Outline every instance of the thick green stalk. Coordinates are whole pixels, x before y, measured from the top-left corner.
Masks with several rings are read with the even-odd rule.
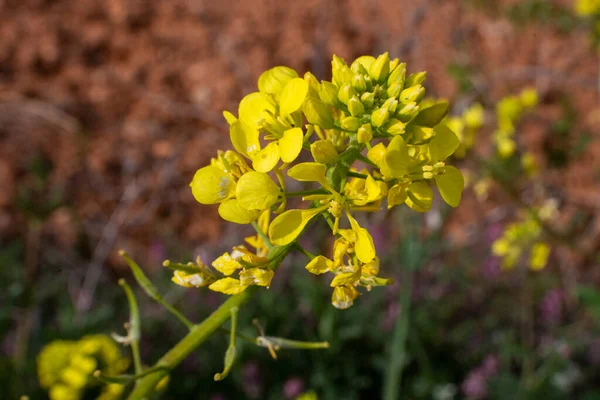
[[[385,382],[384,400],[395,400],[399,398],[403,369],[406,358],[406,344],[409,330],[410,310],[412,290],[412,283],[414,271],[410,268],[405,268],[404,278],[401,283],[402,287],[400,297],[400,315],[396,322],[393,335],[391,349],[391,356],[388,367]]]
[[[154,373],[148,375],[138,380],[136,386],[128,398],[130,400],[141,400],[147,397],[152,391],[156,385],[168,372],[174,368],[210,336],[230,317],[232,308],[237,307],[247,302],[251,297],[254,288],[250,287],[241,293],[231,297],[201,323],[194,326],[186,336],[160,359],[156,363],[152,368],[166,368],[166,370],[160,370]]]

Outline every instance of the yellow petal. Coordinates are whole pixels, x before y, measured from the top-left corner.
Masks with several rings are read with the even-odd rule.
[[[367,194],[367,203],[369,203],[378,200],[381,196],[381,187],[375,180],[371,175],[368,175],[367,180],[366,178],[365,186]]]
[[[541,270],[546,266],[550,252],[551,248],[545,243],[539,242],[532,247],[530,259],[530,266],[532,270]]]
[[[290,243],[297,238],[304,228],[313,217],[325,210],[328,206],[328,205],[318,208],[303,210],[297,209],[289,210],[281,214],[274,219],[269,227],[269,238],[273,244],[282,246]]]
[[[233,295],[240,293],[248,287],[244,285],[238,280],[233,278],[224,278],[216,281],[209,286],[209,289],[214,291],[223,293]]]
[[[407,194],[406,203],[409,207],[418,212],[424,212],[428,211],[431,207],[433,199],[433,190],[425,183],[420,181],[418,182],[413,182],[408,188]]]
[[[250,210],[263,210],[267,209],[277,202],[280,192],[279,188],[267,174],[259,172],[251,171],[243,175],[238,181],[236,188],[236,197],[243,208]]]
[[[457,207],[460,203],[462,192],[464,188],[464,178],[459,170],[452,166],[446,166],[444,174],[435,176],[435,180],[439,191],[442,197],[446,202],[448,204],[453,207]]]
[[[213,261],[212,266],[217,270],[223,274],[227,276],[231,275],[237,270],[242,268],[242,265],[227,252],[222,255]]]
[[[345,286],[341,286],[335,287],[332,296],[332,302],[333,306],[339,309],[346,309],[352,306],[354,300],[359,294],[357,290],[353,286],[347,285]]]
[[[311,260],[306,266],[306,269],[310,272],[316,275],[322,274],[330,270],[332,265],[332,261],[327,258],[323,256],[319,255]]]
[[[376,253],[374,243],[372,238],[368,231],[360,226],[356,220],[347,212],[347,216],[350,222],[352,229],[356,233],[355,252],[358,259],[363,263],[368,263],[372,261],[375,257]]]
[[[434,129],[435,135],[429,144],[429,149],[431,158],[433,162],[443,161],[448,157],[453,154],[460,144],[460,141],[454,132],[450,128],[443,124],[439,124]]]
[[[198,288],[207,285],[210,281],[205,275],[201,273],[191,274],[184,272],[185,271],[176,270],[172,279],[173,282],[180,286],[188,288],[194,287]]]
[[[231,125],[238,120],[231,112],[227,111],[223,111],[223,115],[229,125]]]
[[[257,171],[265,173],[270,172],[277,164],[280,158],[280,150],[279,145],[275,142],[271,142],[263,149],[254,155],[253,160],[253,168]]]
[[[238,199],[230,199],[220,204],[218,211],[220,216],[225,220],[231,222],[239,224],[248,224],[252,222],[257,220],[260,214],[260,210],[248,210],[240,205]]]
[[[303,181],[318,182],[322,184],[327,183],[325,175],[326,173],[327,167],[323,164],[312,162],[304,162],[296,165],[288,170],[288,176],[294,179],[299,181]]]
[[[388,209],[393,207],[404,203],[407,197],[407,186],[405,185],[397,184],[388,190],[388,194],[387,201],[388,205]]]
[[[272,94],[277,98],[287,83],[294,78],[298,77],[297,72],[290,68],[285,66],[277,66],[262,73],[258,80],[258,87],[260,92]]]
[[[341,273],[335,276],[330,285],[332,287],[342,286],[345,285],[352,284],[360,279],[361,274],[361,270],[359,267],[356,271],[352,272]]]
[[[215,204],[223,201],[233,196],[235,192],[235,183],[230,176],[220,169],[212,165],[201,168],[197,171],[190,185],[194,198],[199,202],[203,204]]]
[[[308,92],[308,83],[304,79],[298,78],[294,78],[289,81],[282,90],[280,98],[280,113],[284,116],[291,114],[301,107],[305,99]]]
[[[251,159],[260,149],[259,132],[256,128],[240,120],[237,120],[230,125],[230,139],[236,151]]]
[[[374,146],[368,151],[367,156],[368,159],[377,165],[380,166],[385,156],[385,153],[386,149],[384,144],[382,143],[378,143],[378,144]]]
[[[261,128],[264,117],[264,112],[267,110],[274,114],[276,113],[276,105],[273,99],[268,94],[257,92],[246,95],[240,102],[239,107],[239,119],[255,128]]]
[[[283,137],[279,141],[280,153],[282,161],[287,163],[292,162],[298,157],[302,148],[303,138],[303,133],[301,128],[292,128],[284,132]]]
[[[241,284],[247,286],[251,285],[255,285],[267,287],[270,286],[271,281],[274,275],[273,271],[269,269],[253,268],[242,270],[239,275]]]
[[[408,148],[402,136],[394,136],[386,150],[385,157],[385,163],[389,169],[392,177],[399,177],[406,174],[408,172],[407,167],[410,161],[409,157]]]

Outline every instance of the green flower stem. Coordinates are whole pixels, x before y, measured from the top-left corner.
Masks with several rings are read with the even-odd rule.
[[[378,168],[378,166],[369,159],[361,154],[358,154],[357,156],[357,160],[359,160],[365,163],[366,164],[376,168]]]
[[[119,253],[128,263],[132,271],[137,282],[147,294],[150,297],[164,307],[190,330],[195,325],[170,304],[165,301],[158,291],[158,290],[154,285],[145,275],[137,263],[131,259],[125,251],[121,250]]]
[[[281,348],[308,349],[326,349],[330,347],[330,343],[326,341],[320,342],[308,342],[292,340],[278,337],[264,336],[259,336],[256,341],[257,345],[263,347],[267,347],[267,343],[268,344],[272,345],[275,350],[279,350]]]
[[[412,287],[413,271],[406,269],[404,279],[402,282],[402,288],[400,298],[400,315],[396,322],[393,335],[391,349],[391,357],[387,371],[384,392],[384,400],[394,400],[399,398],[402,376],[402,372],[406,358],[406,344],[408,335],[410,320],[410,311]]]
[[[300,244],[296,243],[295,246],[296,249],[301,252],[310,260],[314,259],[316,256],[309,252],[303,247]]]
[[[127,399],[132,400],[143,400],[152,392],[159,381],[173,369],[218,329],[220,329],[222,324],[231,317],[231,312],[233,308],[238,308],[249,300],[258,287],[252,286],[242,292],[231,297],[199,324],[193,326],[186,336],[157,361],[151,369],[165,368],[146,376],[139,380]],[[273,247],[269,252],[269,257],[275,269],[295,246],[295,241],[285,246],[281,246]]]
[[[266,246],[269,251],[273,248],[273,246],[266,234],[262,230],[255,220],[251,224],[254,229],[264,242]]]
[[[157,362],[153,368],[165,368],[154,373],[147,375],[138,381],[136,386],[129,396],[128,400],[141,400],[147,397],[153,390],[156,385],[168,372],[174,368],[219,328],[230,317],[232,308],[238,308],[249,300],[255,290],[253,286],[240,293],[231,297],[201,323],[194,326],[186,336],[162,357]]]
[[[134,294],[130,287],[124,279],[119,279],[119,285],[122,286],[126,294],[128,300],[130,311],[130,317],[128,329],[128,337],[132,352],[133,357],[135,374],[137,375],[142,373],[142,367],[141,358],[139,350],[139,342],[141,335],[141,326],[139,310]]]
[[[347,174],[347,176],[353,177],[361,179],[367,179],[368,175],[363,174],[355,172],[349,171]],[[384,180],[378,177],[373,177],[374,181],[375,180],[383,181]]]
[[[310,195],[319,194],[328,194],[329,192],[323,189],[314,189],[310,190],[294,192],[286,192],[283,194],[287,197],[294,197]]]

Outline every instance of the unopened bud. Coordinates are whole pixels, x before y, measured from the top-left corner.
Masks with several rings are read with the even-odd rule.
[[[398,98],[403,89],[403,85],[400,83],[393,83],[392,85],[388,87],[387,92],[388,97],[391,98]]]
[[[362,144],[369,143],[372,139],[373,138],[371,125],[369,124],[363,124],[359,129],[357,135],[358,142]]]
[[[385,82],[389,74],[390,69],[390,60],[387,52],[378,57],[369,68],[369,74],[374,82],[381,83]]]
[[[330,82],[326,81],[322,81],[319,87],[319,97],[323,103],[328,105],[333,106],[339,103],[338,101],[337,94],[338,90],[337,86]]]
[[[395,83],[397,83],[403,86],[405,81],[406,71],[406,64],[404,63],[400,63],[393,69],[392,69],[387,81],[389,87]]]
[[[425,94],[425,89],[420,84],[408,88],[403,90],[400,94],[399,98],[401,102],[406,103],[416,102],[416,103],[420,102],[423,98]]]
[[[405,86],[407,87],[411,87],[413,86],[422,84],[425,81],[427,73],[426,71],[421,71],[423,72],[419,72],[411,74],[406,80]]]
[[[339,156],[333,144],[330,140],[318,140],[311,144],[310,149],[312,155],[315,161],[319,163],[331,165],[336,164],[339,159]]]
[[[303,108],[304,114],[306,118],[310,124],[317,125],[324,129],[330,129],[334,127],[334,123],[331,111],[327,105],[319,100],[311,97],[307,97],[304,103]]]
[[[351,131],[357,131],[360,126],[360,120],[355,117],[351,116],[345,118],[341,121],[341,125],[344,130]]]
[[[366,92],[362,94],[360,99],[365,108],[368,109],[372,107],[374,103],[375,97],[374,93],[370,92]]]
[[[349,101],[347,105],[350,112],[352,116],[357,117],[358,117],[364,114],[365,110],[364,106],[358,98],[357,96],[353,96]]]
[[[359,93],[363,93],[366,89],[366,84],[364,76],[360,74],[356,74],[353,78],[352,84],[355,90]]]
[[[384,107],[381,108],[372,113],[371,119],[372,125],[376,127],[380,127],[384,125],[388,120],[390,115],[388,109]]]
[[[405,124],[397,119],[393,118],[392,118],[384,125],[382,129],[387,133],[388,133],[395,136],[396,135],[400,135],[404,133],[405,131]]]
[[[351,83],[346,83],[341,86],[341,87],[338,92],[338,98],[342,103],[347,104],[352,97],[357,95],[356,90],[352,87]]]
[[[406,123],[413,119],[418,113],[420,108],[415,101],[407,104],[401,104],[397,111],[396,116],[399,120]]]

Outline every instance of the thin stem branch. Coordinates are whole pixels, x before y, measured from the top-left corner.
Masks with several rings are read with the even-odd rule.
[[[139,347],[139,342],[141,334],[141,325],[138,305],[132,290],[125,280],[121,279],[119,283],[123,288],[127,297],[130,309],[130,320],[127,328],[128,332],[127,336],[132,350],[134,364],[135,374],[138,375],[142,373],[142,365]]]
[[[273,248],[273,246],[266,234],[265,234],[256,221],[252,221],[251,224],[252,226],[263,241],[264,241],[265,245],[269,251]]]
[[[310,195],[317,194],[328,194],[329,192],[323,189],[311,189],[311,190],[292,192],[286,192],[283,194],[287,197],[294,197]]]

